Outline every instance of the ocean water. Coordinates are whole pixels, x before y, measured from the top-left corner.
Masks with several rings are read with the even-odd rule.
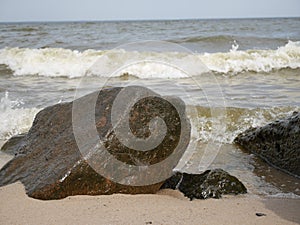
[[[286,116],[300,109],[300,18],[275,18],[270,19],[183,20],[169,21],[138,21],[27,23],[0,23],[0,145],[14,135],[28,131],[37,112],[47,106],[66,101],[71,101],[75,98],[99,89],[104,86],[116,86],[139,85],[148,87],[163,95],[177,95],[186,102],[188,114],[192,122],[192,134],[191,145],[177,169],[193,172],[198,172],[211,168],[222,168],[237,176],[246,184],[250,193],[269,196],[300,197],[300,179],[285,174],[265,164],[254,156],[241,152],[232,142],[235,136],[250,127],[256,127]]]

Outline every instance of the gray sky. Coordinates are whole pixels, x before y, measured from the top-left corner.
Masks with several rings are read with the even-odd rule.
[[[15,21],[51,21],[74,20],[119,20],[152,19],[178,19],[201,18],[233,18],[256,17],[300,17],[300,0],[204,0],[183,0],[179,1],[173,0],[111,0],[104,1],[102,0],[0,0],[0,22]]]

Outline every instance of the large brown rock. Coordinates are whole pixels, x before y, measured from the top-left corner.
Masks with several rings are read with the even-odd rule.
[[[158,191],[164,181],[163,177],[170,177],[174,168],[188,145],[190,136],[190,125],[185,113],[185,107],[183,102],[176,98],[164,98],[145,88],[133,87],[130,98],[135,103],[130,111],[129,118],[130,130],[135,137],[144,140],[154,135],[159,135],[159,125],[155,126],[156,122],[150,122],[158,117],[165,121],[166,133],[161,142],[153,149],[146,151],[141,151],[127,147],[120,142],[112,124],[111,117],[113,104],[119,93],[125,89],[117,87],[106,89],[90,94],[72,102],[59,104],[45,108],[37,114],[31,128],[26,136],[19,139],[18,143],[13,143],[13,151],[17,152],[15,157],[0,170],[0,187],[20,180],[24,184],[27,194],[32,197],[40,199],[58,199],[73,195],[92,195],[122,193],[134,194],[143,193],[154,193]],[[92,102],[95,98],[93,117],[81,120],[89,109],[84,103]],[[138,99],[138,89],[151,94],[149,97]],[[94,125],[97,138],[89,126],[91,121]],[[133,171],[132,174],[129,168],[138,168],[139,173]],[[109,164],[117,160],[123,168],[118,168],[119,164]],[[121,117],[116,121],[122,125],[124,118]],[[74,107],[76,103],[78,107],[74,117]],[[155,166],[155,170],[150,170],[151,166]],[[100,147],[97,143],[103,143]],[[103,146],[107,150],[103,152]],[[122,96],[127,94],[122,92]]]
[[[235,138],[234,142],[244,150],[253,153],[258,156],[264,160],[268,163],[286,172],[294,175],[300,177],[300,113],[295,112],[292,116],[284,119],[278,120],[262,127],[255,128],[251,128],[240,134]]]

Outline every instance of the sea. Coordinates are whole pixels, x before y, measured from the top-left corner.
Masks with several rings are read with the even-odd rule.
[[[266,164],[252,154],[245,153],[232,143],[234,138],[240,133],[251,127],[257,127],[287,116],[300,109],[300,18],[267,18],[263,19],[214,19],[143,21],[97,21],[0,23],[0,146],[11,137],[29,130],[36,114],[45,107],[59,103],[71,101],[81,96],[106,87],[137,85],[147,87],[164,96],[177,96],[186,103],[186,110],[192,125],[191,144],[175,169],[195,173],[200,173],[207,169],[221,168],[236,176],[245,184],[250,194],[269,197],[300,198],[300,179],[286,174]],[[1,152],[0,157],[5,157]]]

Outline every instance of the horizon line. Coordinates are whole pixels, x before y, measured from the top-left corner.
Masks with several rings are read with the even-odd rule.
[[[172,18],[152,19],[98,19],[90,19],[76,20],[78,19],[70,20],[21,20],[1,21],[0,19],[0,23],[45,23],[66,22],[135,22],[166,21],[170,21],[199,20],[225,20],[246,19],[289,19],[300,18],[300,16],[267,16],[265,17],[217,17],[197,18]]]

